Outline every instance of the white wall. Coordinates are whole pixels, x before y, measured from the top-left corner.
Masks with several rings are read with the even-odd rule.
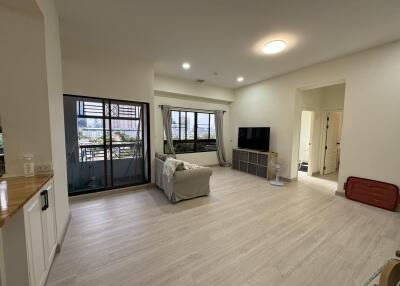
[[[52,164],[54,174],[57,232],[59,243],[69,217],[65,159],[64,132],[62,101],[62,86],[60,44],[58,29],[58,17],[53,0],[30,0],[21,2],[11,10],[0,5],[0,35],[2,35],[0,50],[1,62],[0,73],[1,83],[0,110],[5,138],[5,150],[6,172],[10,175],[21,175],[23,171],[20,155],[26,153],[32,153],[36,165]]]
[[[344,83],[342,84],[338,84],[321,88],[320,89],[323,97],[322,102],[322,109],[325,110],[341,110],[344,108],[345,90],[345,85]]]
[[[172,94],[159,91],[155,93],[154,107],[155,121],[155,151],[163,153],[163,130],[161,109],[158,106],[164,104],[179,107],[183,107],[210,110],[222,110],[226,111],[224,114],[224,141],[226,157],[228,161],[231,161],[231,157],[232,149],[231,144],[230,105],[228,102],[212,100],[205,98]],[[217,165],[218,163],[216,152],[203,152],[199,153],[178,154],[177,158],[182,160],[201,165]]]
[[[342,137],[342,157],[339,178],[339,190],[342,190],[343,184],[347,177],[352,175],[384,181],[400,185],[400,177],[398,173],[400,166],[400,156],[396,156],[400,142],[400,133],[395,131],[400,120],[400,82],[398,78],[400,71],[400,41],[329,62],[317,65],[239,89],[235,93],[237,98],[232,105],[231,112],[236,115],[233,118],[233,138],[235,147],[238,127],[244,125],[262,125],[271,126],[271,150],[278,152],[279,156],[285,167],[282,176],[292,178],[296,177],[298,152],[298,140],[300,125],[300,102],[297,98],[300,93],[299,88],[305,89],[314,87],[318,87],[341,81],[346,83]]]
[[[180,95],[197,97],[206,98],[213,100],[219,100],[227,102],[232,102],[234,99],[234,94],[231,89],[223,88],[209,85],[205,83],[199,83],[194,81],[178,79],[173,78],[159,75],[156,75],[154,82],[154,91],[161,91],[165,93],[177,94]]]
[[[310,153],[310,148],[309,144],[311,140],[311,131],[312,125],[313,115],[312,111],[303,111],[301,117],[301,124],[300,137],[299,156],[299,160],[303,162],[308,162],[311,154]]]
[[[37,165],[52,163],[49,115],[49,107],[47,86],[46,65],[43,18],[40,11],[8,9],[0,4],[0,102],[0,111],[4,136],[6,174],[11,175],[23,175],[23,163],[21,159],[21,154],[30,153],[34,155],[34,160]]]
[[[116,54],[91,55],[85,54],[81,54],[81,56],[76,58],[63,57],[63,79],[64,93],[94,97],[107,98],[147,102],[152,103],[154,78],[152,64],[148,62],[133,58],[123,58]]]
[[[321,137],[322,114],[323,98],[322,88],[318,88],[299,92],[299,97],[301,108],[301,110],[308,110],[313,112],[313,132],[311,140],[312,144],[309,166],[311,173],[319,172],[320,168],[320,159]],[[299,152],[300,154],[301,147],[299,147]]]
[[[49,113],[50,125],[51,145],[53,164],[56,213],[57,231],[58,241],[60,244],[69,216],[69,208],[67,184],[66,163],[64,127],[63,101],[62,82],[62,75],[61,54],[58,15],[53,0],[36,0],[37,3],[44,17],[45,48],[46,52],[46,58],[47,80],[48,91]]]
[[[64,93],[68,94],[77,95],[133,101],[145,102],[149,103],[150,116],[151,146],[150,155],[151,153],[152,181],[154,181],[154,130],[155,125],[153,107],[154,98],[153,93],[154,77],[154,73],[152,64],[146,61],[130,57],[107,53],[103,54],[97,54],[95,50],[91,55],[83,51],[78,57],[69,57],[63,56],[63,79]]]

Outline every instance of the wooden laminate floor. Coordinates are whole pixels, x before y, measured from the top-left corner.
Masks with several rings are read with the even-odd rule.
[[[185,285],[316,285],[331,286],[359,285],[400,247],[400,214],[357,203],[333,194],[332,185],[316,184],[309,180],[289,183],[283,188],[269,186],[266,180],[226,168],[215,167],[211,182],[212,190],[210,196],[170,205],[159,190],[151,187],[147,190],[109,195],[71,202],[72,218],[61,253],[57,255],[47,281],[47,286],[84,285],[171,285],[176,286]]]

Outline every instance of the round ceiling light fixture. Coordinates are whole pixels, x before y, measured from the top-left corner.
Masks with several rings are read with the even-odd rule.
[[[182,63],[182,68],[185,70],[189,70],[191,67],[190,63],[186,62]]]
[[[287,47],[287,43],[285,41],[281,40],[276,40],[266,43],[262,49],[262,51],[266,54],[276,54],[282,52]]]
[[[240,77],[237,78],[237,82],[243,82],[244,80],[244,78],[240,76]]]

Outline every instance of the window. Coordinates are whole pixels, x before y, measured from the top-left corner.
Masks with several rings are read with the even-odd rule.
[[[173,110],[171,113],[172,121],[171,125],[173,142],[175,153],[179,154],[186,153],[203,152],[216,151],[216,145],[215,117],[213,113],[186,111]],[[164,152],[169,149],[166,147],[166,142],[164,139]]]

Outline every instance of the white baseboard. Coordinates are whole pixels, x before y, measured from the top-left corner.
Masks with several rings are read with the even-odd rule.
[[[293,182],[298,180],[298,178],[297,177],[293,178],[289,178],[283,177],[280,176],[280,179],[285,182]]]
[[[70,222],[71,218],[71,212],[69,211],[67,219],[64,226],[59,240],[57,245],[56,252],[57,253],[59,253],[61,251],[62,245],[64,241]]]
[[[337,191],[339,190],[335,191],[335,195],[338,196],[342,196],[340,197],[346,198],[345,193],[341,191]]]

